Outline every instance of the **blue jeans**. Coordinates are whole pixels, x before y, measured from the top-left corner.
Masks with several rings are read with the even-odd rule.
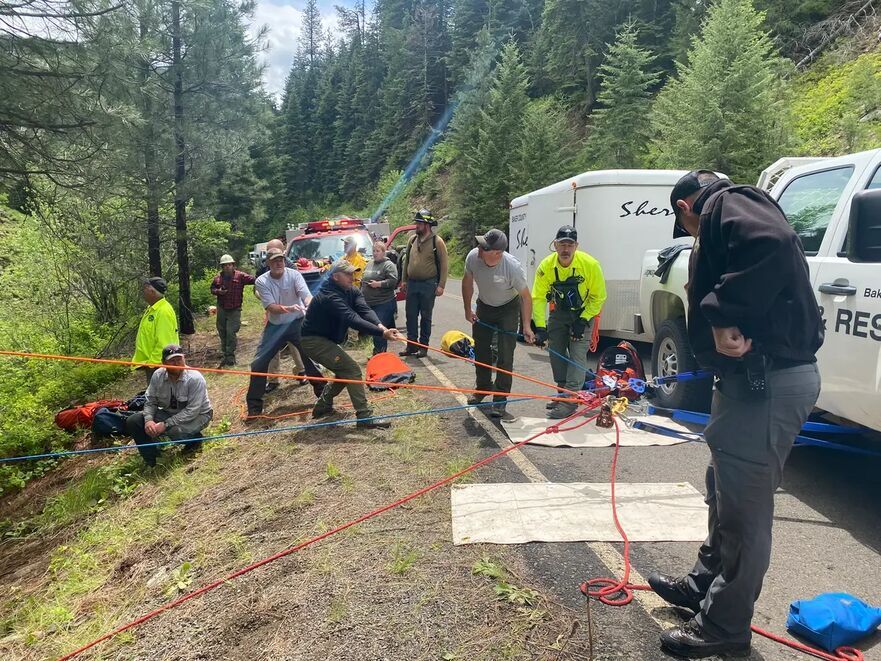
[[[436,298],[436,289],[439,282],[435,279],[428,280],[408,280],[405,306],[407,331],[407,338],[412,341],[418,341],[425,346],[429,344],[432,322],[432,316]]]
[[[250,366],[252,372],[267,372],[269,364],[275,355],[289,342],[297,348],[302,357],[306,374],[311,377],[323,377],[313,361],[307,358],[300,345],[303,317],[286,324],[277,324],[267,323],[262,334],[255,356]],[[252,375],[250,380],[246,399],[249,415],[262,414],[267,377]],[[310,381],[316,396],[320,396],[324,386],[324,381]]]
[[[376,314],[383,326],[387,328],[395,328],[395,322],[394,318],[397,308],[397,301],[394,299],[383,303],[371,305],[371,308]],[[374,355],[386,351],[388,346],[387,340],[381,336],[373,336]]]

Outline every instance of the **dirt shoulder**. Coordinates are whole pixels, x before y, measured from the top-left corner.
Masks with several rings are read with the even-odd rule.
[[[345,426],[273,433],[212,443],[188,463],[168,451],[158,474],[144,475],[135,456],[70,459],[59,470],[70,471],[70,480],[33,485],[44,510],[66,492],[76,491],[94,470],[102,470],[127,487],[59,527],[32,509],[22,521],[44,523],[0,544],[0,587],[7,596],[0,605],[0,653],[6,658],[47,658],[67,652],[122,623],[228,573],[359,516],[463,468],[478,457],[481,438],[456,433],[461,412],[398,418],[390,431],[368,432]],[[449,488],[443,488],[230,582],[96,648],[92,658],[183,659],[590,659],[588,610],[572,611],[547,598],[517,555],[502,547],[451,545]],[[217,430],[243,430],[238,408],[242,377],[208,374]],[[373,395],[377,412],[410,412],[454,403],[403,391],[395,396]],[[311,404],[309,389],[285,385],[267,398],[267,414],[295,411]],[[240,360],[253,354],[260,328],[258,311],[249,309],[241,336]],[[215,338],[207,321],[192,342],[208,367]],[[275,429],[298,424],[303,418],[268,419],[249,429]]]

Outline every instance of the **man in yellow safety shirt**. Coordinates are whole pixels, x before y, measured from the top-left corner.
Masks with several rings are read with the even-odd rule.
[[[162,351],[165,346],[179,344],[178,325],[175,310],[165,297],[168,285],[162,277],[151,277],[143,281],[143,296],[148,304],[140,322],[136,338],[135,351],[132,362],[154,364],[158,366],[151,368],[146,367],[136,368],[144,370],[148,385],[153,374],[162,363]]]
[[[539,346],[549,343],[553,375],[558,388],[577,391],[582,389],[587,369],[586,362],[595,318],[599,313],[606,298],[606,290],[602,270],[598,261],[587,253],[578,250],[577,233],[573,226],[563,226],[558,231],[553,245],[555,252],[542,260],[536,271],[532,292],[533,306],[533,323],[535,327],[535,344]],[[548,417],[554,419],[565,418],[575,412],[575,403],[553,402],[548,405]],[[550,302],[550,315],[545,313]]]

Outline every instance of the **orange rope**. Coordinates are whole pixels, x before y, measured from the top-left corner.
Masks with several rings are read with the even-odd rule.
[[[279,420],[294,417],[301,417],[310,414],[313,408],[311,404],[306,410],[271,416],[269,415],[247,415],[247,407],[241,399],[248,387],[243,387],[234,395],[233,402],[238,404],[241,420]],[[372,402],[388,399],[396,396],[396,392],[392,391],[383,395],[370,398]],[[350,404],[344,404],[342,405],[333,407],[341,410],[352,410],[355,408]]]
[[[318,381],[342,383],[355,383],[365,385],[378,385],[384,387],[389,387],[387,382],[298,375],[257,372],[242,370],[229,370],[214,368],[188,366],[184,368],[207,373],[234,374],[248,376],[261,376],[312,381]],[[167,366],[161,364],[141,363],[116,359],[106,359],[77,356],[69,356],[0,350],[0,355],[35,359],[62,360],[103,364],[113,364],[122,366],[158,368]],[[495,391],[414,384],[403,383],[394,385],[398,388],[444,392],[457,392],[467,394],[478,394],[490,396],[499,394]],[[540,395],[529,393],[506,393],[506,395],[515,398],[525,398],[572,403],[579,403],[581,399],[574,397],[564,397]]]
[[[436,348],[408,339],[403,339],[406,343],[414,345],[424,349],[434,351],[450,357],[457,358],[475,365],[491,369],[504,374],[523,379],[532,383],[550,388],[573,395],[575,397],[579,397],[577,392],[564,388],[561,388],[554,384],[552,384],[521,374],[481,362],[462,356]]]

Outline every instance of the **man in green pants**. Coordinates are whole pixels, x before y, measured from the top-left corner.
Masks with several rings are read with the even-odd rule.
[[[573,226],[563,226],[558,231],[553,245],[555,252],[542,260],[536,271],[532,294],[536,345],[543,346],[547,341],[553,353],[550,359],[555,382],[560,390],[580,391],[584,383],[593,322],[599,313],[606,298],[606,290],[602,270],[598,261],[587,253],[578,250],[577,233]],[[576,403],[556,402],[549,406],[548,418],[563,419],[575,412]],[[550,314],[545,313],[550,303]]]
[[[462,281],[462,294],[466,320],[471,323],[475,346],[475,358],[478,363],[493,364],[509,373],[513,370],[513,360],[517,337],[518,323],[522,321],[525,341],[531,344],[535,339],[529,323],[532,315],[532,301],[523,268],[519,261],[506,251],[508,244],[506,236],[501,230],[493,229],[475,238],[479,246],[468,253],[465,260],[465,271]],[[512,375],[500,371],[495,373],[495,383],[491,368],[476,365],[476,390],[495,391],[494,403],[489,415],[511,422],[515,419],[506,409],[507,394],[511,391]],[[481,403],[485,396],[476,394],[469,397],[468,404]],[[475,282],[478,288],[476,313],[471,308]],[[492,350],[493,337],[498,334],[496,355]]]
[[[311,301],[301,331],[301,345],[307,356],[332,372],[336,378],[359,381],[363,379],[361,368],[340,345],[347,337],[349,327],[370,336],[382,336],[387,340],[402,340],[397,330],[386,328],[367,304],[360,290],[354,287],[354,278],[357,267],[344,259],[340,259],[331,267],[328,279]],[[321,418],[334,414],[333,401],[335,396],[347,389],[358,419],[356,426],[362,429],[385,429],[390,427],[390,422],[365,420],[373,415],[367,399],[365,387],[362,383],[328,382],[313,409],[313,418]]]

